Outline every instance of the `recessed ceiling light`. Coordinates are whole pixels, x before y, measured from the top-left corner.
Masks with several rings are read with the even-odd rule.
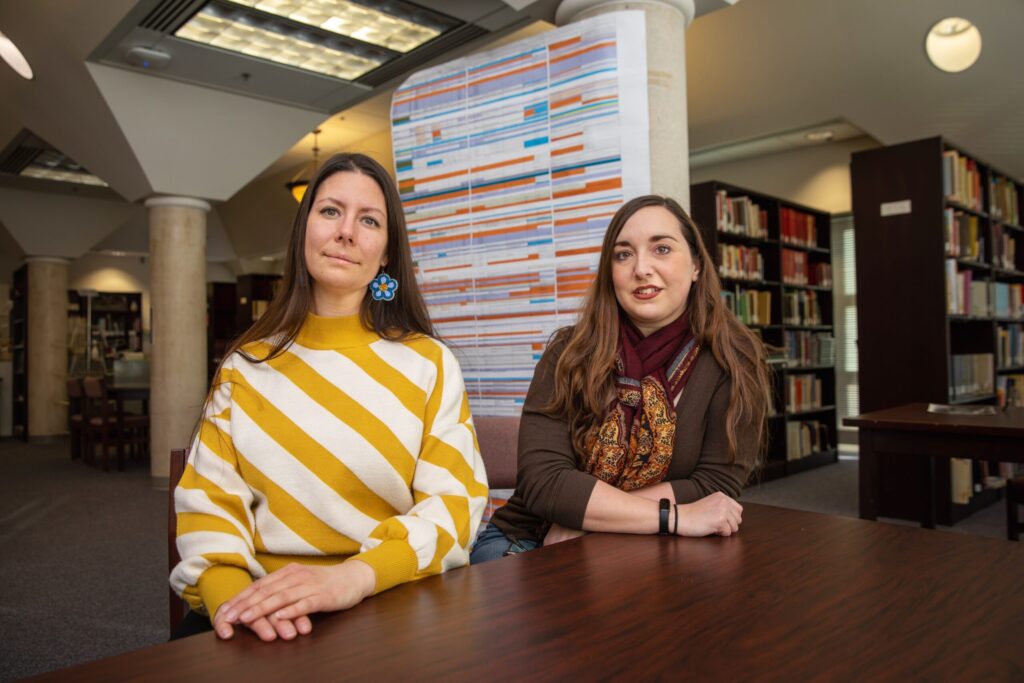
[[[959,17],[949,17],[941,20],[933,25],[926,38],[926,52],[932,64],[944,72],[955,73],[963,71],[974,65],[980,55],[982,44],[980,32],[970,21]]]
[[[27,60],[15,44],[0,31],[0,57],[17,73],[24,78],[30,80],[35,76]]]
[[[458,21],[401,0],[210,0],[174,33],[176,37],[267,60],[345,80],[354,80],[418,47],[424,43],[459,25]]]
[[[230,2],[287,18],[297,22],[400,52],[405,53],[440,35],[448,27],[431,21],[410,6],[395,7],[395,12],[389,13],[362,3],[345,0],[227,0]],[[397,17],[397,11],[403,11],[409,18]]]
[[[174,34],[178,37],[342,79],[353,80],[387,61],[386,56],[363,56],[354,51],[342,51],[317,42],[315,37],[271,22],[260,22],[248,21],[246,16],[233,16],[222,11],[220,7],[208,5]]]
[[[836,134],[831,130],[820,130],[818,131],[813,131],[806,134],[805,137],[808,141],[815,142],[824,142],[832,140]]]

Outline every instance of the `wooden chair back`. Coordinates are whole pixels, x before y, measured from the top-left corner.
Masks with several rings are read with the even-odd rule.
[[[188,449],[175,449],[171,451],[168,487],[168,578],[173,569],[181,561],[176,544],[177,527],[174,500],[174,492],[184,472],[188,455]],[[184,617],[185,609],[183,601],[173,590],[169,588],[169,616],[170,630],[172,635]]]

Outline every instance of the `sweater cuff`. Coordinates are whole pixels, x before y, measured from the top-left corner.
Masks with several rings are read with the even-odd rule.
[[[209,568],[199,577],[198,584],[199,591],[211,622],[220,606],[237,595],[253,582],[253,578],[246,569],[229,565],[214,565]]]
[[[695,482],[689,479],[681,479],[670,482],[676,499],[676,504],[686,504],[694,502],[704,497],[704,495]]]
[[[548,520],[572,529],[582,529],[585,513],[591,496],[598,480],[593,475],[577,470],[566,470],[563,474],[561,484],[556,494],[553,498],[550,509],[544,517]]]
[[[349,558],[361,561],[369,565],[374,571],[376,575],[376,584],[373,594],[377,594],[414,578],[418,571],[418,558],[409,544],[402,540],[386,540],[376,547]]]

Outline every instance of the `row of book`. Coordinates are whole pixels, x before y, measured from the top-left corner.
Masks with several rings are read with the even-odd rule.
[[[981,175],[976,162],[960,154],[954,150],[948,150],[943,153],[943,192],[947,198],[977,211],[983,211],[982,204],[982,190]]]
[[[957,257],[972,260],[982,261],[984,257],[984,239],[978,217],[961,211],[948,208],[943,211],[944,244],[947,256]]]
[[[992,237],[993,253],[993,265],[999,268],[1011,270],[1016,270],[1016,240],[1010,236],[1009,231],[1005,230],[1001,225],[995,224],[992,229],[993,233]]]
[[[782,249],[782,279],[785,284],[798,285],[808,285],[832,287],[831,263],[811,262],[807,252],[799,252],[787,249]]]
[[[780,209],[780,233],[782,242],[814,247],[818,246],[818,237],[815,216],[786,207]]]
[[[818,293],[812,290],[789,291],[783,295],[782,318],[785,325],[823,325],[823,320]]]
[[[831,333],[823,332],[797,331],[785,331],[784,343],[787,365],[796,367],[805,366],[830,366],[835,364],[835,341]]]
[[[722,277],[735,279],[758,280],[764,280],[764,258],[757,247],[748,247],[723,244],[719,244],[720,258],[720,273]]]
[[[952,354],[951,396],[950,400],[993,394],[995,390],[994,355],[989,352],[979,354]]]
[[[989,181],[990,214],[994,219],[1021,226],[1018,192],[1015,183],[1011,180],[993,175]]]
[[[996,388],[997,404],[999,408],[1012,407],[1024,407],[1024,374],[1007,374],[998,376],[996,382]]]
[[[788,413],[803,412],[823,407],[823,384],[821,378],[813,374],[800,374],[798,375],[787,375],[785,379],[785,400]]]
[[[728,197],[726,191],[720,189],[716,194],[716,219],[718,231],[735,234],[740,234],[755,238],[764,239],[768,237],[768,212],[755,203],[748,196]]]
[[[831,441],[829,435],[829,428],[826,423],[816,420],[809,421],[791,421],[786,423],[786,459],[790,461],[797,460],[824,451],[831,450]]]
[[[983,460],[951,458],[950,462],[951,502],[961,504],[968,504],[973,494],[979,493],[985,489],[996,489],[1005,487],[1007,480],[1015,477],[1024,469],[1021,465],[1012,463],[1004,463],[992,464]]]
[[[1003,368],[1024,367],[1024,335],[1022,335],[1022,326],[1018,324],[1011,324],[1004,326],[999,326],[997,330],[997,368]]]
[[[771,291],[747,289],[737,286],[731,291],[723,289],[721,293],[721,297],[727,308],[735,314],[739,321],[746,325],[771,325]]]
[[[984,280],[975,280],[975,273],[970,269],[958,269],[956,260],[948,259],[946,263],[947,312],[956,315],[966,315],[983,317],[1014,318],[1024,318],[1024,285],[1001,282],[991,282]]]
[[[947,259],[946,266],[947,312],[956,315],[987,316],[991,315],[989,291],[989,282],[982,280],[974,280],[974,273],[971,269],[958,270],[956,259]]]

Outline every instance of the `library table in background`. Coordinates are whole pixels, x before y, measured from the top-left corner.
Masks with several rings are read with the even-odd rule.
[[[863,414],[842,420],[845,425],[859,427],[859,512],[862,519],[873,520],[877,518],[880,481],[878,473],[878,463],[881,458],[898,458],[915,457],[921,460],[922,472],[919,482],[910,482],[908,486],[921,486],[923,504],[920,513],[921,527],[932,529],[935,525],[935,495],[933,483],[936,457],[952,457],[966,459],[1024,463],[1024,408],[1010,408],[995,415],[956,415],[927,413],[927,403],[915,403]]]
[[[344,612],[316,617],[313,634],[290,642],[261,643],[247,630],[226,642],[208,633],[47,674],[41,680],[137,680],[170,681],[287,680],[773,680],[785,681],[968,680],[1007,681],[1024,679],[1024,613],[1020,597],[1024,544],[752,504],[747,504],[740,532],[732,537],[686,538],[596,534],[397,587]]]

